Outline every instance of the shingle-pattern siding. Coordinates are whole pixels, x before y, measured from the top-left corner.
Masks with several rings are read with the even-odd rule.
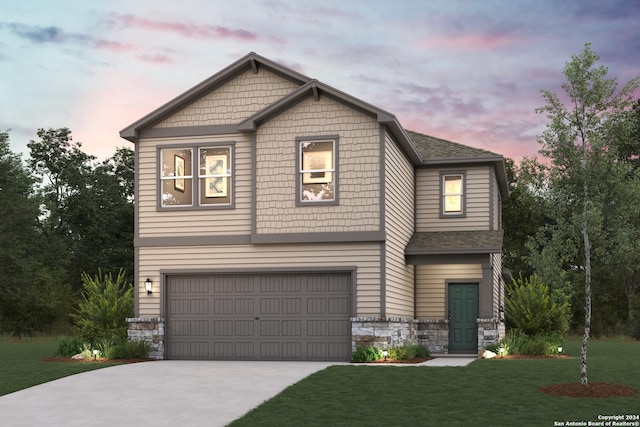
[[[416,319],[443,319],[447,317],[446,290],[446,281],[453,280],[461,282],[478,283],[482,281],[482,266],[479,264],[445,264],[441,265],[418,265],[416,275]]]
[[[491,171],[490,166],[481,166],[479,167],[435,168],[417,169],[416,174],[417,183],[416,188],[416,228],[416,232],[464,230],[490,230],[490,188],[489,175]],[[440,172],[454,171],[459,172],[466,171],[465,199],[466,205],[466,217],[440,218]]]
[[[161,279],[158,272],[169,270],[173,271],[194,272],[229,270],[250,273],[259,269],[271,271],[289,271],[293,269],[324,270],[329,271],[333,268],[342,267],[356,267],[356,316],[366,317],[380,315],[380,245],[376,243],[358,244],[340,244],[257,245],[192,246],[146,247],[139,248],[139,256],[138,271],[139,277],[150,278],[157,287],[151,295],[147,295],[142,286],[139,290],[139,317],[156,317],[161,315],[162,290],[159,284]]]
[[[385,271],[386,317],[394,317],[413,318],[414,305],[413,266],[405,264],[404,250],[412,234],[414,227],[414,196],[413,192],[414,182],[414,172],[413,167],[399,149],[396,143],[386,133],[385,144],[385,213],[386,251],[385,255],[386,267]]]
[[[504,298],[504,290],[502,274],[502,257],[501,253],[495,253],[490,255],[491,257],[493,271],[492,284],[492,289],[493,293],[492,298],[492,314],[497,318],[499,314],[498,310],[501,304],[503,304]]]
[[[139,186],[137,193],[138,215],[139,215],[138,228],[139,237],[204,236],[239,234],[249,234],[251,230],[251,145],[250,136],[245,134],[183,138],[141,140],[137,147],[139,162],[138,174]],[[219,143],[226,143],[234,141],[234,161],[233,192],[235,209],[220,209],[213,211],[209,209],[177,210],[171,211],[170,207],[158,212],[158,146],[192,146],[196,144]]]
[[[262,69],[256,74],[249,70],[243,73],[204,96],[178,112],[157,124],[154,128],[184,127],[190,126],[234,124],[239,122],[290,93],[298,87],[295,83]]]
[[[349,232],[378,231],[380,227],[380,152],[379,125],[374,119],[324,96],[317,101],[311,97],[263,124],[258,130],[256,148],[256,230],[257,234],[320,232]],[[338,189],[339,205],[324,206],[320,205],[296,206],[296,181],[298,177],[298,165],[296,155],[296,137],[338,136]]]

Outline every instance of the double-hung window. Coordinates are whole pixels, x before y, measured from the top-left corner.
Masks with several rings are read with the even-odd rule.
[[[337,139],[324,140],[308,139],[297,139],[298,147],[298,201],[300,204],[325,203],[337,203],[337,174],[336,165]]]
[[[441,216],[465,216],[465,173],[441,173]]]
[[[233,145],[200,146],[175,148],[161,148],[160,153],[160,208],[186,207],[228,207],[232,205],[233,176],[232,172],[233,158]]]

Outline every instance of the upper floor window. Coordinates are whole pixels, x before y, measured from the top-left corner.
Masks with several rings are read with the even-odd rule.
[[[465,173],[441,173],[441,214],[445,216],[463,216],[465,213]]]
[[[230,206],[232,202],[232,179],[233,147],[229,145],[222,146],[211,146],[180,148],[165,148],[160,150],[161,165],[160,170],[160,207],[197,207]]]
[[[318,202],[322,203],[331,202],[337,202],[337,182],[336,159],[336,150],[337,140],[304,140],[298,139],[299,177],[298,185],[299,191],[298,200],[302,203],[307,203]]]

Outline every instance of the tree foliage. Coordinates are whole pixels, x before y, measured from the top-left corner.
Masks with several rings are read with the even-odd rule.
[[[570,313],[568,300],[564,294],[559,291],[554,291],[546,284],[539,281],[535,274],[525,279],[520,273],[518,280],[514,278],[508,286],[505,302],[505,315],[508,328],[518,330],[530,337],[540,335],[563,334],[568,331]]]
[[[83,339],[93,344],[104,340],[117,342],[126,341],[128,325],[125,319],[134,315],[134,304],[133,285],[127,281],[125,272],[121,270],[114,281],[112,274],[105,274],[99,273],[93,277],[86,274],[82,275],[83,288],[82,293],[82,299],[76,311],[72,316],[77,331]]]
[[[0,278],[0,330],[19,335],[39,331],[48,332],[56,320],[69,320],[69,314],[80,295],[83,271],[92,275],[101,272],[117,274],[123,268],[131,274],[133,270],[133,212],[134,158],[132,149],[120,148],[112,157],[102,162],[83,152],[80,143],[74,143],[69,129],[38,129],[39,140],[29,142],[30,157],[24,162],[9,149],[9,132],[0,132]]]
[[[551,280],[563,281],[578,272],[583,276],[584,290],[584,334],[581,355],[581,383],[587,384],[586,355],[591,326],[593,274],[607,271],[607,262],[612,262],[615,255],[624,256],[623,264],[636,270],[640,264],[637,251],[629,252],[630,246],[621,247],[625,230],[637,229],[638,205],[622,206],[619,200],[628,200],[639,195],[638,176],[628,162],[621,160],[622,148],[627,143],[633,128],[630,118],[633,92],[638,88],[638,79],[634,79],[620,89],[615,78],[607,78],[607,67],[596,65],[599,59],[588,43],[580,55],[574,55],[564,68],[565,82],[562,86],[563,98],[549,91],[541,91],[546,105],[536,111],[549,119],[546,129],[538,139],[542,146],[540,152],[552,161],[544,176],[548,186],[547,196],[552,221],[538,232],[536,240],[530,247],[533,251],[532,259],[538,270]]]

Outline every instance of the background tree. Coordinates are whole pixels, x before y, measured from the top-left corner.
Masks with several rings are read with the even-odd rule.
[[[38,330],[43,331],[50,329],[52,324],[66,309],[64,301],[69,300],[64,287],[52,280],[51,272],[55,270],[43,255],[46,251],[38,225],[41,201],[34,190],[35,179],[23,164],[19,156],[9,150],[9,132],[1,132],[0,137],[0,278],[0,329],[18,336]]]
[[[562,86],[567,106],[558,95],[548,91],[541,91],[546,104],[536,112],[546,114],[550,121],[538,141],[542,144],[541,153],[551,160],[552,166],[548,171],[549,192],[547,196],[553,207],[553,223],[543,228],[537,235],[537,263],[542,264],[555,264],[555,270],[571,270],[584,275],[584,306],[585,316],[580,368],[581,384],[587,385],[587,349],[591,326],[592,302],[592,262],[600,263],[607,255],[614,229],[628,226],[624,220],[607,223],[606,216],[614,189],[622,190],[633,176],[627,163],[619,161],[617,155],[622,141],[629,136],[629,111],[632,104],[632,93],[638,86],[638,79],[632,80],[619,91],[616,78],[607,78],[607,68],[595,65],[599,59],[587,43],[581,55],[574,55],[564,68],[565,82]]]

